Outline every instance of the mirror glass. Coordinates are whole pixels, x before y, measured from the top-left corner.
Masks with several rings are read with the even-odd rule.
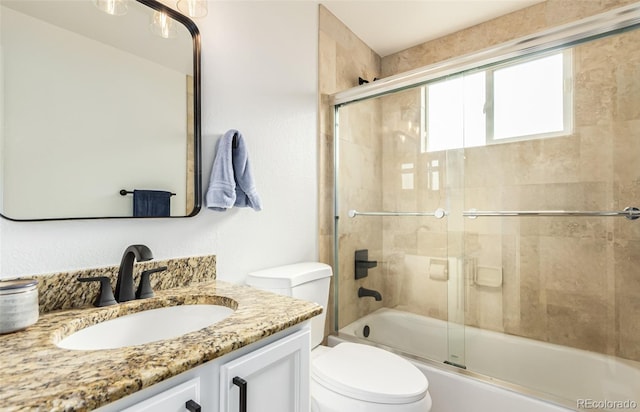
[[[190,20],[152,0],[126,1],[124,14],[112,15],[97,6],[109,2],[85,0],[51,1],[0,0],[0,151],[2,166],[0,173],[0,211],[4,217],[14,220],[35,220],[134,217],[134,190],[137,217],[163,216],[180,217],[196,215],[200,207],[199,100],[199,33]]]

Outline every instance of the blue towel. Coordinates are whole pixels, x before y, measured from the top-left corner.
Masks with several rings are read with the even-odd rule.
[[[218,211],[223,211],[234,206],[239,207],[250,207],[257,211],[262,209],[260,198],[256,190],[250,167],[247,149],[241,133],[231,128],[218,140],[217,151],[215,156],[208,189],[205,198],[205,207]],[[234,148],[234,134],[236,143]]]
[[[170,201],[171,193],[166,191],[148,190],[134,190],[133,197],[133,213],[134,217],[166,217],[170,216]]]

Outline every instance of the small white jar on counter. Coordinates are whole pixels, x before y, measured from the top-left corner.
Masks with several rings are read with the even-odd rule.
[[[37,322],[39,315],[37,280],[28,279],[22,280],[12,280],[0,281],[0,334],[9,333],[23,329]]]

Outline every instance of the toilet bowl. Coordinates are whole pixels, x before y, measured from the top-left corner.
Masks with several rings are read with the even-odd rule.
[[[382,349],[367,345],[348,342],[341,343],[332,348],[319,345],[323,338],[326,310],[322,314],[312,319],[311,341],[313,349],[311,355],[311,412],[430,412],[432,402],[428,389],[428,380],[416,367],[404,358]],[[315,262],[308,262],[283,266],[250,273],[247,277],[247,284],[262,289],[302,299],[313,301],[326,308],[328,301],[330,279],[332,275],[331,266]]]
[[[367,345],[345,342],[332,348],[318,347],[312,351],[311,380],[311,412],[425,412],[431,410],[431,398],[428,392],[428,380],[416,367],[406,360],[385,350]]]

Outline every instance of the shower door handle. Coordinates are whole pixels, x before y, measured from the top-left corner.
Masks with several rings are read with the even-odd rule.
[[[242,378],[236,376],[232,380],[233,384],[239,387],[239,412],[247,412],[247,381]]]

